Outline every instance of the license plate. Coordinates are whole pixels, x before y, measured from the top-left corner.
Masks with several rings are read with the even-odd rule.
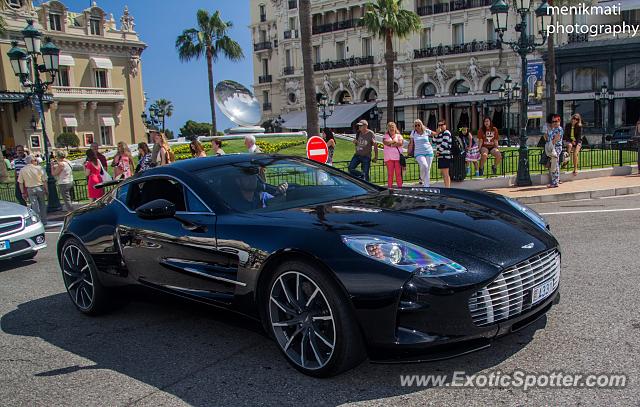
[[[532,305],[548,297],[552,293],[556,286],[556,279],[551,279],[537,286],[532,289]]]
[[[6,250],[10,248],[10,241],[6,240],[8,241],[0,241],[0,250]]]

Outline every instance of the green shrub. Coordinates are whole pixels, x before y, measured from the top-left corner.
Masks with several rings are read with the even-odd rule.
[[[74,147],[78,147],[80,143],[78,136],[74,133],[70,133],[66,132],[57,136],[56,142],[57,146],[64,148]]]

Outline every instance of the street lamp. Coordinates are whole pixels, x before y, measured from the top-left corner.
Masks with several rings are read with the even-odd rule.
[[[333,100],[328,100],[327,96],[323,94],[319,99],[318,110],[320,116],[323,120],[324,125],[323,128],[326,129],[326,122],[327,118],[333,115],[335,108],[335,104]],[[330,110],[327,114],[327,107]]]
[[[527,34],[527,22],[531,9],[531,0],[514,0],[514,7],[520,17],[520,21],[514,28],[520,35],[516,41],[508,42],[503,39],[507,26],[509,7],[505,0],[495,0],[490,9],[494,21],[495,31],[499,34],[498,45],[507,44],[521,57],[521,69],[522,87],[519,91],[521,99],[520,112],[520,119],[521,125],[517,185],[522,186],[528,186],[532,185],[529,169],[529,161],[527,143],[527,134],[528,86],[525,80],[527,67],[527,55],[534,52],[536,48],[545,44],[547,39],[547,27],[552,23],[552,15],[548,13],[549,9],[546,0],[534,11],[538,22],[539,33],[542,37],[542,42],[536,42],[535,35]]]
[[[602,114],[603,136],[603,144],[604,144],[608,130],[609,114],[608,105],[609,107],[609,101],[613,101],[615,96],[614,92],[609,90],[607,84],[603,83],[601,87],[600,92],[595,92],[595,97],[596,101],[600,103],[601,110]]]
[[[371,109],[370,114],[370,118],[372,122],[372,124],[371,128],[375,130],[379,129],[379,125],[380,111],[377,106],[377,104]]]
[[[509,75],[505,80],[503,86],[502,84],[498,90],[499,99],[502,105],[506,106],[506,137],[507,145],[510,146],[511,117],[511,106],[512,102],[520,98],[520,87],[516,82],[514,86],[512,79]]]
[[[14,73],[19,79],[22,85],[29,90],[28,95],[39,115],[44,141],[44,158],[46,162],[46,168],[48,192],[48,211],[59,211],[61,207],[57,191],[55,179],[52,174],[51,161],[49,151],[49,142],[46,130],[43,100],[49,86],[54,83],[59,67],[59,58],[60,50],[52,42],[50,38],[45,38],[45,44],[41,45],[42,33],[35,28],[33,19],[27,19],[27,25],[22,32],[26,47],[26,51],[19,47],[17,41],[12,41],[12,48],[7,52]],[[40,73],[49,73],[50,77],[49,81],[41,79]],[[42,56],[43,64],[38,64],[38,55]],[[33,82],[29,79],[33,72]],[[33,68],[33,71],[29,65],[30,61]],[[36,120],[32,120],[32,127]]]

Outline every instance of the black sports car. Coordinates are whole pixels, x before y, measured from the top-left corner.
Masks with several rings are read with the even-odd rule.
[[[543,219],[529,208],[501,196],[453,189],[412,189],[390,190],[372,185],[331,167],[299,158],[267,155],[234,155],[188,160],[151,170],[122,182],[101,199],[67,216],[58,244],[58,256],[65,285],[74,305],[85,314],[95,314],[108,309],[110,290],[122,285],[141,285],[240,312],[261,321],[288,360],[297,370],[313,376],[330,376],[355,366],[368,356],[375,360],[431,360],[457,355],[488,346],[491,339],[523,327],[547,312],[558,297],[561,251]]]

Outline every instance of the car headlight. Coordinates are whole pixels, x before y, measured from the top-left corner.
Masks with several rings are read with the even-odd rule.
[[[25,226],[26,227],[33,225],[39,222],[39,218],[37,214],[30,208],[28,208],[28,215],[24,218]]]
[[[534,210],[512,198],[504,197],[507,202],[530,219],[532,221],[541,228],[547,230],[547,223],[541,215],[540,215]]]
[[[466,268],[459,264],[445,257],[426,249],[404,241],[385,236],[363,235],[346,235],[342,237],[343,242],[351,249],[367,257],[410,272],[415,272],[419,275],[427,277],[436,277],[466,272]]]

